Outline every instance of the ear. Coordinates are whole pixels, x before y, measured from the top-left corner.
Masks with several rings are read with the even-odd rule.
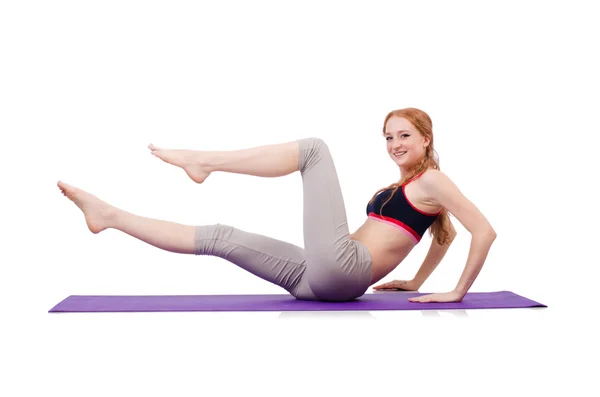
[[[431,140],[429,138],[425,137],[424,138],[424,147],[426,147],[430,144]]]

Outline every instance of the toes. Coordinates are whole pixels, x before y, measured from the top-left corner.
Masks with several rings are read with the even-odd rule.
[[[65,190],[73,187],[61,181],[59,181],[58,186],[61,190]]]
[[[60,180],[57,184],[59,188],[59,189],[63,195],[69,198],[72,198],[72,196],[75,192],[77,190],[76,188],[61,181]]]
[[[163,151],[156,149],[158,150],[154,150],[150,153],[154,156],[164,161],[167,161],[166,153]]]

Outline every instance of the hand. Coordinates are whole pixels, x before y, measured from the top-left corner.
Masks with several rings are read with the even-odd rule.
[[[374,290],[392,290],[413,291],[417,291],[420,286],[418,283],[413,280],[403,281],[405,280],[396,280],[389,282],[373,287]]]
[[[407,299],[411,302],[419,302],[423,303],[432,302],[462,302],[463,295],[455,291],[451,292],[443,293],[437,293],[425,295]]]

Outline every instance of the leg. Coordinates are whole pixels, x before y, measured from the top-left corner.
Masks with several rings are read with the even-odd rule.
[[[166,151],[150,146],[154,154],[166,161],[182,167],[189,175],[200,179],[215,170],[261,176],[282,176],[297,170],[301,172],[303,181],[305,250],[303,256],[298,255],[292,260],[273,255],[270,260],[280,260],[286,270],[297,268],[291,271],[292,278],[298,281],[294,288],[296,297],[300,287],[310,289],[306,294],[324,300],[350,300],[360,296],[366,291],[371,279],[371,260],[368,250],[360,242],[350,239],[342,194],[334,164],[326,144],[320,139],[308,138],[287,143],[229,152],[214,152]],[[263,256],[263,243],[244,245],[247,254],[240,256],[241,249],[233,249],[216,236],[207,238],[201,237],[199,241],[208,242],[209,252],[203,248],[195,249],[196,253],[222,256],[233,259],[242,267],[266,279],[272,274],[263,269],[257,263],[247,259]],[[153,240],[154,234],[141,236],[142,231],[131,229],[130,233],[141,239],[163,243],[162,239]],[[91,230],[107,228],[100,223],[94,224],[93,217],[85,216]],[[220,254],[210,250],[211,245],[216,248],[217,242],[224,247]],[[178,247],[188,253],[191,249],[186,244],[185,249]],[[285,284],[280,277],[273,282]],[[277,273],[280,262],[277,266],[272,267]],[[305,263],[305,269],[296,266]],[[184,234],[184,227],[177,227]],[[174,228],[182,225],[169,224]],[[85,214],[84,206],[78,204]],[[229,254],[237,251],[237,256]],[[189,241],[189,234],[185,241]],[[205,153],[215,154],[210,156]]]
[[[213,152],[166,150],[150,146],[153,154],[167,162],[181,167],[196,181],[202,180],[213,171],[220,171],[266,177],[283,176],[299,170],[303,178],[305,256],[307,263],[307,268],[303,278],[320,299],[329,300],[346,300],[360,296],[367,289],[371,279],[371,259],[367,249],[360,242],[350,239],[342,194],[334,164],[328,148],[322,140],[317,138],[308,138],[274,145],[269,145],[234,151]]]
[[[166,221],[147,218],[135,215],[110,205],[87,192],[59,181],[58,185],[63,194],[73,201],[83,212],[89,229],[94,233],[98,233],[108,228],[119,230],[158,248],[176,253],[191,254],[195,253],[194,240],[194,227]]]
[[[304,249],[292,244],[261,235],[250,233],[227,225],[217,224],[216,225],[196,226],[195,240],[196,254],[220,257],[262,279],[282,287],[297,299],[310,300],[317,300],[316,296],[312,292],[304,275],[306,270]]]
[[[196,183],[201,183],[213,172],[218,171],[250,175],[262,177],[279,177],[287,175],[298,170],[298,143],[294,141],[280,144],[267,145],[246,149],[230,151],[201,151],[191,150],[161,149],[153,145],[149,145],[152,154],[166,162],[181,167]]]
[[[203,226],[192,226],[138,216],[117,208],[78,188],[59,181],[58,185],[63,194],[73,201],[83,212],[89,229],[94,233],[99,233],[108,228],[116,229],[158,248],[176,253],[219,256],[259,277],[280,286],[299,299],[316,299],[302,278],[305,270],[304,250],[294,245],[267,237],[249,233],[225,225]]]
[[[307,265],[305,276],[314,294],[323,300],[350,300],[361,296],[367,289],[371,281],[371,257],[366,247],[360,242],[350,239],[344,201],[336,170],[330,151],[323,140],[316,138],[299,139],[299,168],[303,179],[304,230],[305,254]]]

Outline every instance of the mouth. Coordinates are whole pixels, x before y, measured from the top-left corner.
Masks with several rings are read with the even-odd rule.
[[[403,156],[403,155],[407,153],[406,151],[402,152],[399,152],[393,153],[394,156],[398,158]]]

